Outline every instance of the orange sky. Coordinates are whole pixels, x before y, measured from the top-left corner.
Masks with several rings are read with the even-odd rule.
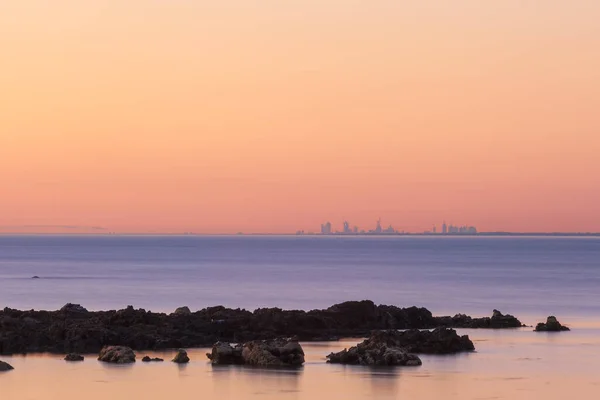
[[[600,231],[600,3],[596,0],[494,1],[303,0],[225,1],[180,0],[76,1],[9,0],[0,2],[0,231],[89,231],[91,225],[119,232],[292,232],[298,229],[318,230],[320,223],[330,219],[338,229],[344,217],[368,230],[378,217],[402,230],[424,230],[443,221],[477,225],[480,230],[542,231]]]

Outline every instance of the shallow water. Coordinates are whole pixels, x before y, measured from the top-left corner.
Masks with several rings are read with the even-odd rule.
[[[596,399],[600,394],[600,329],[577,329],[571,332],[555,334],[535,333],[526,329],[497,331],[481,330],[461,330],[474,340],[477,352],[453,356],[422,356],[423,367],[375,368],[325,364],[324,355],[352,345],[357,341],[352,339],[330,343],[302,343],[308,358],[305,367],[295,370],[275,370],[239,367],[211,367],[205,356],[206,349],[193,349],[188,352],[192,360],[189,365],[179,366],[167,361],[163,363],[137,363],[125,367],[99,363],[92,354],[83,363],[67,363],[58,356],[46,355],[13,356],[3,358],[14,366],[16,370],[0,375],[1,398],[8,400],[68,400],[85,398],[90,400],[111,399],[166,399],[170,398],[243,399],[392,399],[404,398],[465,400],[474,399]],[[137,359],[146,354],[160,356],[168,360],[174,353],[140,352]]]

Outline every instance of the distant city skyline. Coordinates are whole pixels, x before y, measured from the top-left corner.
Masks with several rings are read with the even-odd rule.
[[[320,235],[354,235],[358,234],[365,235],[407,234],[415,233],[433,235],[443,235],[466,234],[472,235],[478,233],[477,227],[470,225],[460,225],[447,224],[445,220],[441,225],[439,232],[435,224],[431,230],[425,230],[420,232],[403,229],[396,229],[393,224],[389,224],[386,229],[382,227],[382,220],[380,217],[376,222],[374,229],[362,229],[357,225],[352,226],[348,220],[342,221],[342,230],[336,230],[333,224],[329,221],[321,224],[320,231]],[[298,230],[295,234],[305,234],[305,230]]]

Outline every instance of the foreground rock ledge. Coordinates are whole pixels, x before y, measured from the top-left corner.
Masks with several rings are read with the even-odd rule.
[[[548,316],[546,323],[538,323],[534,331],[541,332],[550,332],[571,331],[568,327],[563,325],[557,320],[555,316]]]
[[[100,352],[98,360],[103,362],[121,364],[134,363],[136,358],[135,354],[131,348],[124,346],[105,346]]]
[[[474,350],[474,345],[467,335],[459,336],[454,329],[438,328],[432,331],[410,330],[402,332],[394,330],[378,331],[372,333],[370,337],[358,345],[337,353],[332,353],[326,357],[329,363],[334,363],[364,365],[391,365],[412,366],[421,365],[421,360],[415,355],[410,353],[439,354],[449,354]]]
[[[15,369],[9,364],[0,360],[0,372],[3,372],[7,371]]]
[[[305,360],[304,355],[304,351],[296,338],[286,339],[278,338],[280,339],[257,341],[252,341],[242,344],[235,344],[219,342],[214,345],[211,353],[206,354],[213,365],[246,365],[268,367],[298,367],[304,364]]]
[[[169,314],[151,312],[131,307],[117,311],[89,311],[80,304],[69,304],[58,311],[22,311],[6,308],[0,311],[0,354],[14,354],[34,352],[71,353],[97,353],[106,345],[126,346],[136,350],[158,350],[212,346],[216,342],[244,343],[255,340],[264,340],[297,335],[300,341],[334,340],[343,337],[364,337],[374,330],[401,329],[432,329],[440,326],[455,327],[506,328],[520,325],[518,320],[496,314],[490,318],[474,318],[461,314],[454,317],[433,317],[429,309],[414,307],[402,308],[386,305],[376,305],[370,300],[340,303],[323,310],[304,311],[273,308],[258,309],[253,312],[241,309],[231,309],[219,306],[188,313],[183,307],[177,313]]]

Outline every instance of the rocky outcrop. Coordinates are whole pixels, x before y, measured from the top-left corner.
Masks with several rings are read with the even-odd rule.
[[[395,346],[402,348],[411,353],[426,354],[448,354],[472,351],[475,349],[473,344],[468,335],[459,336],[454,329],[446,328],[437,328],[431,331],[414,329],[405,331],[400,331],[393,334]]]
[[[100,352],[98,360],[104,362],[122,364],[132,363],[136,361],[136,357],[135,354],[131,348],[124,346],[105,346]]]
[[[474,351],[474,345],[467,335],[459,336],[455,330],[446,328],[437,328],[432,331],[424,330],[418,330],[398,331],[394,330],[374,331],[369,338],[356,346],[327,356],[328,362],[333,363],[368,365],[421,365],[420,359],[410,353],[435,354],[447,354],[470,351]]]
[[[332,353],[327,356],[327,363],[373,366],[418,366],[423,364],[418,356],[409,353],[403,348],[398,345],[398,331],[379,331],[373,333],[369,338],[355,346],[336,353]]]
[[[555,316],[548,316],[546,323],[538,323],[534,330],[537,332],[552,332],[567,331],[571,331],[568,327],[563,325],[557,320]]]
[[[9,364],[0,360],[0,372],[3,372],[7,371],[15,369]]]
[[[173,314],[176,315],[189,315],[191,314],[191,310],[187,306],[183,306],[176,309]]]
[[[172,362],[180,364],[184,364],[189,362],[190,360],[190,358],[188,356],[186,351],[182,349],[179,349],[177,353],[173,359],[172,358]]]
[[[60,312],[65,313],[82,313],[84,314],[89,312],[88,310],[79,304],[76,304],[68,303],[60,309]]]
[[[68,353],[64,358],[65,361],[76,362],[84,361],[84,356],[81,355],[76,353]]]
[[[152,358],[148,356],[144,356],[142,359],[142,362],[162,362],[165,361],[161,358]]]
[[[465,316],[435,318],[427,309],[414,307],[403,308],[381,305],[366,300],[341,303],[325,309],[308,311],[267,308],[258,309],[253,312],[241,309],[231,309],[220,306],[206,308],[188,315],[185,311],[171,314],[155,313],[129,306],[124,310],[91,312],[76,304],[68,304],[59,311],[22,311],[6,308],[0,311],[0,354],[9,354],[35,352],[72,353],[94,353],[108,345],[128,346],[136,350],[159,350],[211,346],[217,342],[243,343],[256,340],[264,340],[297,335],[301,341],[332,340],[342,337],[364,337],[374,330],[399,329],[431,329],[438,326],[453,327],[508,327],[508,316],[479,319]]]
[[[213,365],[229,365],[234,364],[267,367],[296,367],[301,366],[304,362],[304,351],[296,338],[286,339],[279,339],[252,341],[242,344],[234,344],[219,342],[214,345],[211,352],[206,355]]]
[[[435,318],[439,326],[458,328],[481,328],[494,329],[517,328],[525,326],[515,316],[508,314],[504,315],[499,310],[493,310],[492,317],[473,318],[464,314],[457,314],[453,317],[445,316],[447,317],[437,317]]]
[[[225,342],[218,342],[213,345],[211,353],[206,354],[211,361],[212,365],[240,365],[245,363],[242,357],[243,344],[233,344]]]

